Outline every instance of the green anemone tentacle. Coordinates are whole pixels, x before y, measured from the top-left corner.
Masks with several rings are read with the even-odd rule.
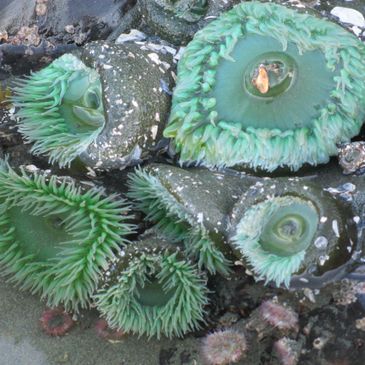
[[[178,66],[178,76],[169,123],[164,132],[165,137],[172,137],[176,151],[180,153],[180,162],[197,162],[209,167],[232,166],[242,164],[271,171],[283,165],[297,171],[305,162],[314,165],[327,162],[330,156],[337,154],[336,144],[350,139],[358,133],[365,117],[365,45],[354,36],[336,24],[271,3],[245,2],[225,13],[198,32],[186,48]]]
[[[169,188],[162,183],[159,178],[146,171],[137,169],[134,174],[130,174],[129,188],[128,197],[134,201],[136,208],[140,210],[146,214],[146,219],[156,224],[156,227],[171,240],[176,242],[183,241],[185,245],[187,254],[197,259],[199,268],[205,267],[211,273],[219,272],[223,275],[229,275],[231,263],[218,248],[210,236],[208,231],[200,221],[200,223],[185,209],[184,204]]]
[[[128,219],[128,207],[124,201],[113,196],[107,196],[99,189],[83,189],[70,178],[51,176],[41,172],[28,173],[23,167],[18,175],[5,161],[0,161],[0,273],[22,289],[28,289],[46,299],[49,306],[63,305],[68,311],[88,307],[91,295],[97,287],[101,271],[107,267],[107,261],[112,259],[126,241],[124,237],[132,231],[133,227],[125,221]]]
[[[178,246],[169,244],[162,238],[148,237],[139,242],[132,243],[115,262],[112,262],[111,268],[106,272],[105,283],[95,296],[97,307],[106,318],[110,326],[140,335],[155,336],[159,338],[163,335],[169,337],[180,336],[199,327],[199,322],[203,321],[203,317],[205,312],[204,307],[207,303],[207,295],[206,280],[196,267],[187,260]]]
[[[34,154],[47,154],[51,163],[56,162],[62,167],[70,164],[70,162],[86,150],[89,145],[95,140],[103,128],[105,120],[102,98],[102,91],[100,79],[98,73],[94,70],[85,66],[77,57],[71,54],[65,54],[40,71],[32,73],[29,77],[17,81],[17,85],[14,89],[15,95],[12,99],[15,106],[19,108],[16,115],[19,119],[19,130],[28,142],[35,142],[31,149]]]

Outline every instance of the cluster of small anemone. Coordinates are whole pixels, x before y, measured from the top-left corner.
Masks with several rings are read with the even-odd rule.
[[[349,235],[347,217],[339,203],[312,183],[279,179],[266,180],[232,172],[214,172],[200,168],[186,169],[157,164],[134,172],[129,177],[128,197],[155,227],[134,243],[127,239],[138,228],[131,224],[130,207],[125,199],[66,177],[60,177],[38,170],[29,172],[23,166],[16,171],[5,161],[0,162],[0,273],[21,288],[40,294],[50,307],[64,306],[66,310],[78,311],[94,302],[112,330],[149,336],[181,336],[198,328],[204,321],[209,294],[206,277],[217,273],[229,276],[237,259],[252,270],[256,279],[289,287],[295,275],[308,282],[311,273],[320,276],[349,259],[356,247],[344,248],[342,236]],[[180,163],[197,164],[212,168],[241,165],[272,171],[281,166],[296,170],[304,164],[324,163],[337,152],[337,143],[346,142],[359,132],[365,113],[365,45],[338,26],[308,15],[298,14],[280,5],[246,2],[237,6],[198,32],[187,48],[178,66],[178,75],[169,123],[164,132],[180,155]],[[19,130],[28,142],[33,142],[32,153],[48,155],[50,162],[65,167],[86,151],[110,122],[105,116],[102,85],[98,72],[87,66],[74,55],[67,54],[17,84],[13,101],[18,108]],[[233,362],[245,356],[246,344],[244,336],[233,331],[213,333],[206,340],[206,347],[228,346],[228,355],[222,351],[220,364]],[[278,310],[273,303],[265,303],[266,309]],[[295,315],[285,312],[289,319],[296,323]],[[110,141],[102,139],[103,144],[112,145]],[[122,162],[126,156],[117,156]]]

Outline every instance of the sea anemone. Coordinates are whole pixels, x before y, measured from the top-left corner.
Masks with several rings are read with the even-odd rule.
[[[180,162],[196,162],[211,167],[243,165],[271,171],[283,165],[297,171],[305,162],[314,165],[327,162],[330,156],[337,154],[337,143],[348,141],[359,132],[365,116],[365,45],[354,36],[336,24],[271,3],[245,2],[225,13],[197,33],[186,49],[178,65],[178,76],[169,123],[164,132],[165,137],[173,138],[174,148],[180,153]]]
[[[273,349],[282,365],[297,365],[299,360],[301,345],[297,341],[284,337],[274,343]]]
[[[128,208],[124,201],[113,196],[105,196],[102,190],[96,188],[86,189],[79,186],[70,178],[51,176],[41,172],[29,173],[22,167],[18,175],[5,161],[1,161],[0,172],[0,273],[8,277],[10,282],[17,284],[21,289],[29,289],[34,293],[40,293],[50,307],[54,307],[63,304],[66,310],[77,310],[88,306],[91,295],[97,286],[102,269],[107,266],[107,261],[113,258],[115,254],[125,242],[124,236],[131,232],[132,226],[126,223]]]
[[[274,302],[273,300],[267,300],[262,303],[259,308],[260,318],[266,323],[265,325],[269,324],[269,325],[279,329],[279,330],[291,332],[290,331],[298,332],[298,317],[297,313],[290,308],[282,305],[282,304]]]
[[[40,319],[40,323],[42,328],[45,333],[51,336],[64,336],[73,327],[75,323],[70,314],[66,312],[61,308],[56,308],[52,309],[48,309],[43,312]]]
[[[126,336],[125,332],[124,332],[120,330],[111,329],[105,319],[100,319],[96,322],[95,326],[95,330],[98,336],[106,340],[111,341],[119,341]]]
[[[296,337],[299,330],[298,314],[291,308],[278,302],[275,300],[266,300],[255,310],[251,313],[248,321],[246,325],[247,330],[255,331],[257,334],[257,339],[259,340],[270,337],[279,338],[291,335]]]
[[[16,115],[19,119],[19,130],[28,142],[33,142],[32,150],[34,154],[48,155],[50,162],[57,162],[61,167],[67,166],[78,156],[86,165],[100,169],[121,168],[146,157],[157,142],[162,133],[162,129],[169,109],[170,99],[161,86],[169,87],[171,80],[169,57],[157,52],[152,53],[148,48],[134,44],[113,45],[102,42],[94,42],[72,54],[66,54],[57,59],[45,68],[17,81],[12,100],[18,109]]]
[[[65,54],[51,63],[48,67],[34,73],[22,80],[18,80],[18,85],[14,90],[16,94],[13,98],[14,105],[19,108],[16,116],[20,118],[19,131],[25,136],[27,141],[35,143],[31,151],[36,154],[48,154],[50,162],[56,161],[62,166],[67,165],[78,156],[85,151],[89,144],[94,141],[103,128],[105,121],[100,78],[98,73],[94,70],[85,66],[85,64],[72,54]]]
[[[242,258],[252,270],[256,278],[265,280],[265,283],[272,281],[278,286],[282,284],[289,286],[293,275],[303,283],[308,284],[310,280],[319,285],[325,283],[326,272],[338,267],[350,260],[352,254],[356,248],[356,226],[351,223],[352,209],[344,202],[337,201],[331,195],[312,183],[304,180],[284,179],[268,180],[251,188],[248,192],[243,195],[232,212],[232,233],[230,243],[235,250],[237,255]]]
[[[244,189],[252,180],[248,177],[243,180],[242,175],[233,173],[215,173],[205,169],[194,169],[186,170],[171,166],[159,164],[152,164],[142,170],[138,169],[130,177],[128,196],[134,201],[137,208],[146,214],[146,219],[156,224],[157,228],[172,241],[184,241],[187,253],[197,259],[199,267],[204,267],[211,273],[219,272],[224,275],[228,274],[230,265],[229,256],[230,248],[225,242],[224,234],[227,222],[226,217]]]
[[[97,307],[112,328],[116,328],[126,332],[132,332],[140,335],[155,336],[159,338],[163,335],[169,337],[182,335],[199,327],[199,323],[203,318],[205,312],[204,307],[207,303],[207,295],[206,280],[196,267],[187,260],[177,245],[170,244],[163,238],[149,233],[141,241],[131,244],[119,256],[116,261],[112,261],[110,267],[105,273],[104,282],[95,297]]]
[[[204,338],[202,348],[202,354],[206,365],[227,365],[238,362],[245,357],[247,350],[247,344],[245,336],[243,333],[229,329],[222,330],[209,334]]]

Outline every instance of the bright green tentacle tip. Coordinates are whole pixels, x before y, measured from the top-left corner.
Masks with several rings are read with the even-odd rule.
[[[336,144],[349,140],[359,132],[365,116],[365,45],[354,36],[336,24],[271,3],[243,2],[224,14],[197,33],[186,49],[178,65],[178,76],[169,123],[164,132],[165,137],[173,138],[173,142],[182,162],[197,162],[209,167],[244,165],[271,171],[284,165],[295,171],[306,163],[314,165],[327,162],[330,156],[337,154]]]
[[[19,119],[19,130],[28,142],[34,142],[32,153],[48,155],[51,163],[56,162],[62,167],[68,165],[94,141],[103,128],[105,120],[102,98],[102,88],[98,73],[94,70],[85,66],[77,57],[71,54],[65,54],[53,62],[47,67],[22,80],[18,80],[17,85],[14,89],[15,95],[12,100],[15,106],[19,109],[16,114]]]
[[[182,241],[185,245],[187,253],[192,257],[198,261],[199,268],[204,268],[214,275],[217,272],[225,276],[229,275],[231,263],[217,247],[210,237],[208,232],[203,225],[199,224],[195,218],[189,214],[184,205],[169,188],[162,183],[159,179],[151,173],[146,171],[137,169],[134,174],[129,174],[129,188],[128,197],[134,201],[134,205],[146,215],[146,219],[155,224],[158,229],[171,240],[177,242]]]
[[[200,271],[187,259],[177,245],[168,244],[162,237],[148,237],[139,242],[130,244],[126,250],[111,266],[110,270],[105,273],[105,283],[95,297],[97,307],[108,322],[110,326],[140,335],[155,336],[180,337],[186,333],[199,328],[199,322],[203,322],[205,312],[204,307],[208,302],[207,298],[208,290],[206,286],[206,280]]]
[[[234,245],[246,259],[259,279],[263,279],[267,282],[274,281],[278,287],[282,282],[288,287],[292,274],[298,271],[305,256],[306,250],[313,242],[320,219],[317,209],[310,201],[292,196],[283,196],[266,200],[249,208],[239,223],[233,241]]]
[[[133,227],[127,223],[129,209],[125,202],[115,196],[105,196],[102,190],[94,188],[86,190],[76,185],[73,179],[47,175],[41,172],[28,173],[23,167],[18,175],[5,161],[0,161],[0,273],[22,289],[28,289],[46,299],[49,306],[63,305],[68,310],[76,310],[88,307],[91,295],[97,287],[101,271],[107,267],[107,261],[113,259],[115,255],[126,242],[124,237],[132,231]]]

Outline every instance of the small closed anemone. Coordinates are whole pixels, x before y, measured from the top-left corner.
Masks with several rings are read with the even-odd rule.
[[[14,88],[15,95],[12,99],[15,106],[19,108],[16,115],[19,119],[19,130],[25,137],[28,142],[34,142],[32,153],[49,155],[50,163],[57,161],[61,167],[68,165],[88,147],[96,138],[101,131],[105,123],[101,84],[99,74],[94,70],[88,67],[73,54],[65,54],[54,61],[47,67],[17,82],[18,86]]]
[[[66,311],[89,307],[91,295],[97,287],[102,270],[126,242],[125,236],[130,233],[133,227],[125,221],[128,219],[128,207],[124,201],[113,196],[105,196],[102,190],[96,188],[86,189],[78,185],[70,178],[51,176],[39,171],[30,173],[21,167],[18,174],[5,161],[1,161],[0,174],[0,273],[22,289],[28,289],[43,296],[50,307],[64,306]]]
[[[231,173],[216,173],[203,169],[194,169],[186,170],[171,166],[159,164],[152,164],[143,169],[137,169],[134,174],[130,174],[129,191],[128,196],[134,201],[136,208],[145,213],[148,221],[155,223],[157,228],[172,241],[183,241],[188,254],[197,260],[200,268],[204,267],[212,274],[218,272],[225,276],[229,274],[231,262],[229,258],[231,251],[225,241],[224,234],[227,222],[226,217],[246,186],[253,182],[248,176],[244,180],[240,174]]]
[[[254,186],[243,195],[232,212],[232,231],[230,243],[237,254],[253,272],[256,280],[264,280],[265,284],[272,281],[278,286],[282,285],[294,287],[304,285],[319,287],[339,276],[344,274],[342,270],[345,264],[351,260],[352,253],[356,250],[356,228],[352,218],[351,207],[346,203],[335,200],[332,196],[315,185],[304,180],[290,181],[286,179],[278,179],[262,183]]]
[[[163,335],[169,337],[182,335],[199,327],[199,322],[203,321],[205,311],[204,306],[208,303],[207,294],[206,279],[196,266],[189,261],[177,245],[169,243],[165,238],[150,232],[145,235],[141,241],[130,244],[125,251],[120,254],[116,261],[112,261],[110,267],[105,273],[103,283],[95,296],[97,307],[112,328],[117,328],[125,332],[130,332],[140,335],[155,336],[159,338]]]
[[[337,154],[336,143],[348,141],[359,132],[365,116],[365,45],[354,36],[336,24],[271,3],[245,2],[225,13],[198,32],[188,45],[178,65],[178,76],[169,123],[164,132],[165,137],[173,138],[174,147],[180,154],[180,162],[195,162],[210,167],[218,167],[242,165],[272,171],[281,166],[296,170],[306,163],[313,165],[327,162],[330,156]]]

